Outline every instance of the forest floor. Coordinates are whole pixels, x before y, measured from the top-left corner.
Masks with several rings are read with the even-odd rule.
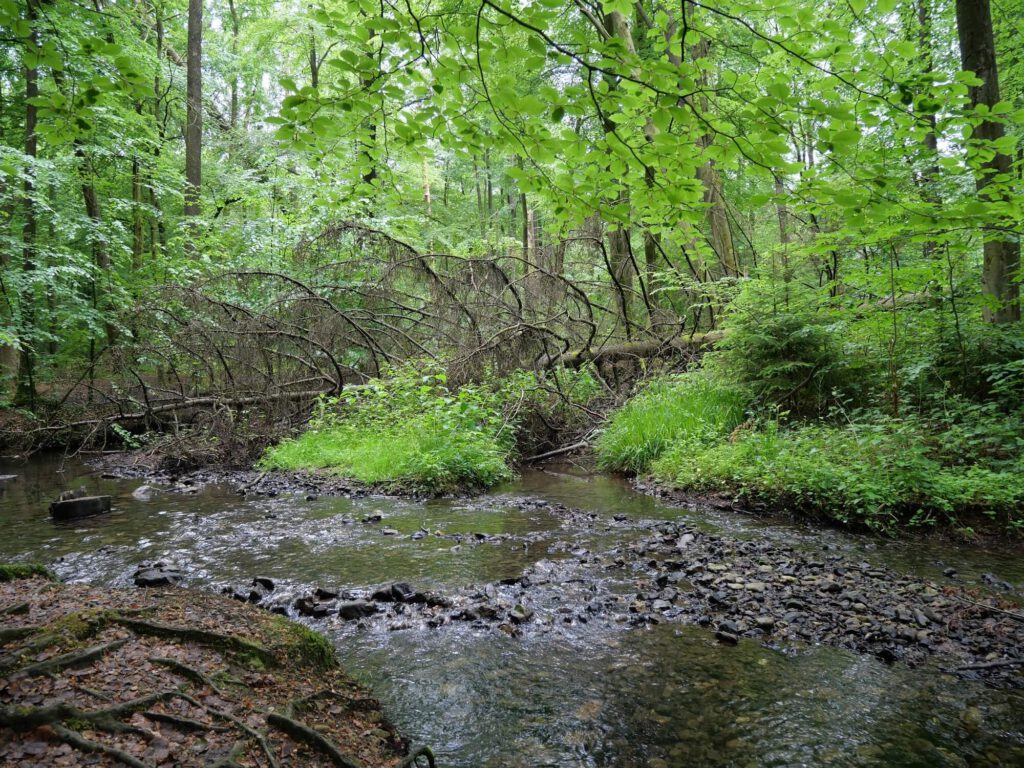
[[[159,766],[364,766],[368,768],[409,764],[407,743],[384,717],[379,703],[339,668],[327,640],[301,625],[221,596],[179,588],[118,590],[55,582],[39,576],[0,583],[0,764],[25,766],[100,765]]]

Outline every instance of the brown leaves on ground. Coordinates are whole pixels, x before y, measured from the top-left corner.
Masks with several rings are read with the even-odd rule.
[[[408,747],[382,715],[379,703],[339,669],[323,639],[284,619],[219,596],[183,590],[114,590],[59,584],[35,577],[0,585],[0,764],[24,766],[126,765],[130,766],[338,766],[340,759],[369,768],[396,765]],[[310,727],[324,742],[297,740],[267,722],[273,712]],[[10,632],[19,627],[32,632]]]

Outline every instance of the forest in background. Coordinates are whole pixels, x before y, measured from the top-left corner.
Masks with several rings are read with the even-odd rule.
[[[390,454],[366,482],[383,482],[401,464],[403,481],[438,489],[501,480],[514,456],[540,455],[566,442],[596,442],[600,464],[695,489],[737,492],[885,529],[897,521],[932,523],[972,509],[1015,527],[1022,502],[1024,351],[1019,295],[1022,171],[1024,10],[1019,2],[710,2],[352,2],[1,1],[0,6],[0,354],[6,443],[23,446],[115,437],[138,446],[148,433],[189,431],[188,459],[251,461],[315,412],[313,438],[284,444],[263,461],[296,468],[325,455],[323,437],[344,444],[328,465],[355,474],[380,454],[379,435],[426,435]],[[598,416],[652,379],[595,439]],[[702,371],[672,376],[711,348]]]

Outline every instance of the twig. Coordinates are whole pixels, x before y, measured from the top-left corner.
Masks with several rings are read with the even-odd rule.
[[[956,600],[995,612],[1006,616],[1020,622],[1024,623],[1024,615],[996,607],[985,603],[954,595],[949,595]]]
[[[975,664],[964,665],[956,667],[956,671],[986,670],[1006,667],[1010,667],[1024,664],[1024,658],[1001,660]]]

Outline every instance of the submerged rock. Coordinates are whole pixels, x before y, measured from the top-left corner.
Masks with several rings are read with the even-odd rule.
[[[338,615],[345,620],[353,620],[368,617],[374,615],[378,610],[374,604],[369,602],[360,600],[341,604],[338,608]]]
[[[157,566],[141,568],[134,573],[133,579],[136,586],[145,587],[154,587],[174,585],[180,582],[183,578],[183,573],[178,569],[171,566]]]

